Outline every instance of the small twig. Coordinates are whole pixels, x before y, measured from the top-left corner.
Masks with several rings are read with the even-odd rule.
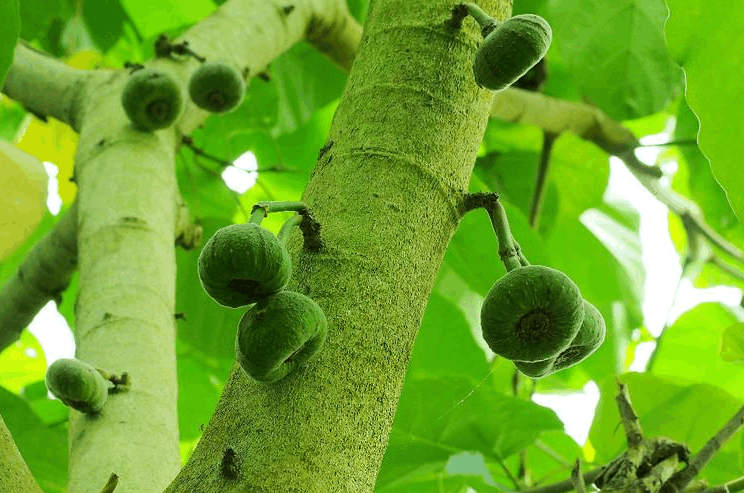
[[[574,489],[573,479],[570,478],[565,480],[536,488],[522,491],[522,493],[566,493]],[[604,466],[582,474],[585,484],[593,484],[596,479],[605,471],[607,466]]]
[[[700,472],[715,455],[726,442],[744,425],[744,406],[718,431],[715,436],[711,438],[701,450],[690,461],[686,468],[674,474],[665,485],[664,489],[667,493],[672,492],[683,492],[689,484]]]
[[[667,146],[678,146],[697,145],[697,141],[694,139],[684,139],[680,140],[676,140],[660,143],[655,143],[643,144],[639,142],[635,147],[638,148],[648,147]]]
[[[101,493],[112,493],[116,488],[118,484],[118,477],[115,473],[111,473],[111,474],[108,480],[104,486],[101,491]]]
[[[558,463],[564,468],[567,468],[571,466],[570,462],[556,451],[539,439],[535,441],[534,446],[550,457]]]
[[[626,385],[618,381],[619,392],[616,396],[616,400],[626,434],[629,451],[640,446],[643,441],[643,435],[640,423],[631,403],[629,394]]]
[[[180,43],[171,43],[167,35],[165,34],[160,34],[156,40],[154,45],[156,57],[162,58],[167,57],[171,57],[171,54],[192,56],[200,62],[204,63],[207,59],[200,56],[188,47],[188,41],[184,41]]]
[[[744,476],[741,477],[723,484],[699,491],[699,493],[737,493],[744,490]]]
[[[550,163],[551,154],[554,143],[559,135],[543,131],[543,140],[535,182],[529,213],[529,223],[532,228],[536,230],[538,223],[544,198]]]
[[[577,493],[587,493],[587,490],[582,471],[581,464],[581,460],[577,459],[573,468],[572,471],[571,477],[574,489]]]
[[[717,255],[713,254],[708,258],[707,262],[717,267],[732,277],[740,281],[744,281],[744,272],[729,264],[720,259]]]
[[[182,136],[182,143],[192,151],[195,155],[200,156],[219,164],[224,168],[235,164],[232,162],[207,153],[202,149],[195,145],[192,137],[188,136]],[[295,170],[282,164],[278,164],[269,167],[252,170],[243,170],[249,172],[290,172]]]
[[[496,456],[497,462],[500,466],[509,480],[511,481],[513,485],[515,490],[519,490],[520,489],[518,480],[512,473],[502,459],[498,456]]]

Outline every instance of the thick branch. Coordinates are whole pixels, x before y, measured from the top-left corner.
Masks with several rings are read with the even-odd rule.
[[[51,300],[61,300],[61,294],[68,286],[77,265],[77,245],[76,236],[77,206],[74,202],[69,210],[65,213],[52,230],[36,244],[23,261],[14,275],[6,281],[0,290],[0,352],[19,338],[21,333],[29,324],[40,310]]]
[[[13,63],[1,91],[20,103],[29,111],[41,116],[50,116],[71,126],[74,130],[79,131],[81,104],[85,97],[84,90],[91,77],[98,75],[104,71],[90,71],[75,69],[52,57],[34,49],[22,41],[16,46]]]
[[[18,493],[43,493],[41,489],[34,479],[3,420],[1,415],[0,418],[0,491]]]

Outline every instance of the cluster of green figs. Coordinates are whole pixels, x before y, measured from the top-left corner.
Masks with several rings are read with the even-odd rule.
[[[581,362],[596,350],[604,341],[606,330],[604,319],[596,307],[582,298],[579,288],[567,275],[556,269],[539,265],[526,265],[509,271],[494,284],[486,296],[481,309],[481,325],[483,337],[493,352],[514,362],[515,367],[525,375],[535,378],[540,378]]]
[[[253,222],[242,224],[233,224],[220,229],[207,242],[198,258],[198,272],[203,288],[212,299],[223,306],[234,308],[252,304],[239,321],[235,343],[236,359],[247,375],[257,381],[271,383],[282,379],[312,359],[324,344],[327,333],[327,321],[323,311],[315,301],[306,295],[284,289],[291,277],[292,263],[283,241],[268,230]]]

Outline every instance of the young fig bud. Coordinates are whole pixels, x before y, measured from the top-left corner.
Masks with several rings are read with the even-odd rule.
[[[512,17],[501,23],[488,34],[476,52],[473,68],[476,82],[479,86],[496,91],[507,88],[521,77],[541,59],[545,56],[551,43],[552,31],[548,23],[542,17],[531,14],[523,14]]]
[[[171,125],[179,115],[183,106],[181,90],[176,83],[167,73],[151,69],[144,68],[136,71],[131,75],[121,94],[121,103],[127,115],[134,126],[139,129],[148,132],[165,128]]]
[[[194,103],[199,107],[212,113],[225,113],[235,108],[242,102],[246,89],[246,84],[240,74],[229,65],[218,62],[205,62],[192,74],[189,84],[189,94]]]
[[[327,322],[323,311],[317,303],[307,296],[291,291],[282,291],[260,300],[246,312],[239,322],[235,345],[236,358],[247,375],[258,381],[270,383],[280,380],[313,358],[321,348],[325,341],[327,332]]]
[[[50,392],[67,406],[87,414],[94,414],[100,412],[106,402],[108,395],[109,384],[97,370],[85,362],[75,359],[58,359],[47,370],[45,379],[46,385]]]

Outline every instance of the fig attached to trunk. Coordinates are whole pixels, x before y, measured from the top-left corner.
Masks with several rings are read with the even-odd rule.
[[[548,23],[542,17],[532,14],[522,14],[510,18],[499,24],[487,34],[481,45],[476,52],[473,69],[476,83],[480,86],[495,91],[507,88],[526,73],[545,56],[551,43],[552,37],[552,31]]]
[[[87,414],[94,414],[101,411],[108,398],[108,390],[110,386],[98,370],[85,362],[75,359],[58,359],[47,369],[45,380],[46,386],[51,393],[67,406]]]
[[[290,291],[281,291],[259,301],[247,311],[239,322],[235,345],[236,357],[246,374],[255,380],[266,383],[277,382],[313,358],[324,344],[327,332],[327,322],[323,311],[317,303],[305,295]]]
[[[246,91],[246,86],[245,82],[239,73],[229,65],[219,62],[205,62],[192,74],[189,84],[189,94],[193,102],[199,107],[212,113],[224,113],[236,108],[242,101]]]
[[[232,224],[220,229],[208,240],[198,259],[198,272],[203,287],[209,296],[221,305],[234,308],[253,303],[282,290],[291,277],[291,260],[283,243],[269,231],[255,223]]]
[[[168,127],[174,122],[181,112],[183,104],[183,98],[179,86],[167,73],[152,69],[144,68],[133,72],[121,93],[121,103],[129,119],[136,128],[148,132]]]

